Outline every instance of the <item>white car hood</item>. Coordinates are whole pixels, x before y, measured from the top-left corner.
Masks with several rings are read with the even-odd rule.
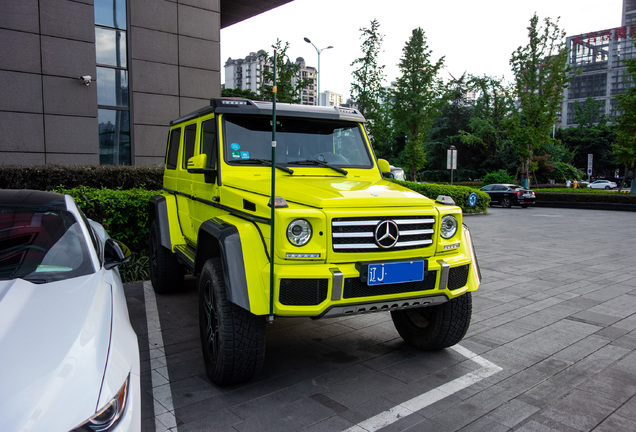
[[[3,431],[67,431],[83,422],[95,412],[108,355],[111,330],[112,302],[111,286],[105,282],[103,270],[90,275],[52,283],[38,285],[22,280],[0,281],[0,417]]]

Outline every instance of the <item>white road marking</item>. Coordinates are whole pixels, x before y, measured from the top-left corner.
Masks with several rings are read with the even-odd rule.
[[[376,431],[385,427],[430,405],[443,399],[480,381],[499,372],[502,368],[470,351],[458,345],[450,348],[481,366],[481,368],[469,373],[398,405],[375,416],[361,422],[345,430],[345,432],[367,432]]]
[[[160,323],[155,294],[150,282],[147,281],[143,283],[148,332],[153,400],[154,404],[155,424],[155,432],[177,432],[177,427],[168,372]]]

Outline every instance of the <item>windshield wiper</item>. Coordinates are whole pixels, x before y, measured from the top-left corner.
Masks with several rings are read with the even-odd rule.
[[[318,165],[330,168],[346,176],[349,172],[344,169],[330,164],[329,163],[318,160],[312,159],[306,159],[308,160],[291,161],[287,163],[291,165],[293,164],[302,165]]]
[[[266,164],[264,165],[272,166],[272,161],[267,159],[251,158],[247,159],[238,159],[233,161],[235,163]],[[281,164],[277,163],[275,167],[279,169],[290,174],[293,174],[293,170]]]

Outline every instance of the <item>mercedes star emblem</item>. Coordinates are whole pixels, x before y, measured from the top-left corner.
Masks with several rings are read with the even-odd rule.
[[[399,236],[399,232],[398,225],[394,221],[390,220],[384,220],[379,223],[376,228],[375,233],[375,240],[378,246],[385,249],[393,247],[397,243]]]

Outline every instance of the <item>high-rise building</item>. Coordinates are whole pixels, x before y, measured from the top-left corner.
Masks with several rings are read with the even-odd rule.
[[[264,84],[273,84],[270,82],[266,82],[262,71],[272,67],[271,61],[266,61],[266,52],[263,50],[251,53],[243,59],[236,59],[228,58],[224,66],[225,76],[224,88],[229,89],[240,89],[249,90],[260,96],[262,93],[262,88]],[[316,68],[312,66],[307,66],[305,61],[302,57],[298,57],[295,62],[300,67],[297,76],[292,79],[292,85],[295,85],[299,79],[309,80],[309,84],[301,89],[300,94],[300,103],[306,105],[316,105],[317,100],[316,95]]]
[[[564,90],[564,99],[562,104],[561,127],[567,127],[576,125],[576,105],[582,107],[589,98],[593,98],[598,107],[598,117],[605,115],[611,119],[617,116],[616,95],[624,92],[626,87],[633,85],[626,72],[626,66],[624,60],[636,57],[636,50],[633,44],[633,38],[636,34],[636,0],[623,0],[622,27],[593,31],[578,35],[567,37],[566,41],[569,53],[568,63],[572,69],[572,76],[568,88]]]
[[[267,66],[265,58],[266,53],[263,49],[256,52],[252,52],[243,59],[236,59],[228,58],[224,66],[225,74],[225,79],[224,88],[248,90],[260,95],[263,83],[263,70]]]
[[[344,95],[327,90],[320,93],[319,98],[319,106],[342,106],[344,103]]]

